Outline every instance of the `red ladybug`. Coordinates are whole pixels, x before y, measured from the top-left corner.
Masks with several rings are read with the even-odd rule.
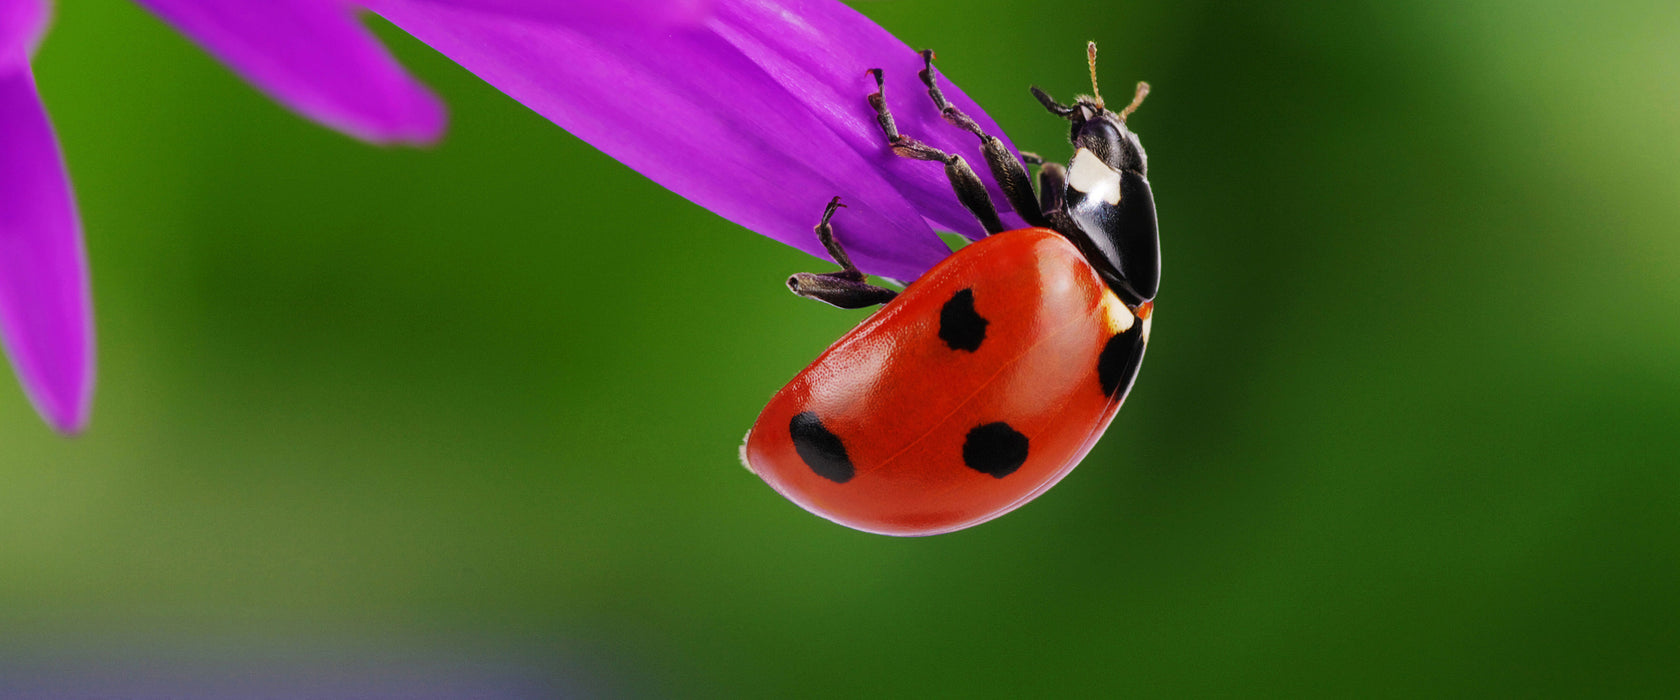
[[[1041,167],[1037,201],[1022,162],[946,101],[935,84],[931,52],[923,52],[928,67],[919,74],[948,122],[980,137],[988,164],[1013,206],[1032,227],[1005,232],[984,186],[960,156],[945,153],[898,133],[880,91],[869,96],[890,146],[901,156],[943,162],[959,199],[980,219],[990,235],[952,254],[899,293],[866,284],[829,227],[840,201],[831,201],[815,231],[842,270],[824,274],[797,273],[787,281],[795,293],[845,308],[887,305],[839,340],[770,400],[741,447],[745,465],[787,498],[816,514],[855,529],[890,535],[932,535],[968,527],[1010,512],[1055,484],[1083,459],[1113,419],[1137,375],[1148,339],[1160,268],[1154,207],[1142,147],[1124,122],[1148,92],[1141,82],[1131,104],[1117,114],[1106,110],[1099,94],[1063,106],[1035,87],[1032,92],[1052,112],[1070,120],[1075,154],[1067,168],[1026,156]],[[1094,83],[1094,44],[1088,48]]]

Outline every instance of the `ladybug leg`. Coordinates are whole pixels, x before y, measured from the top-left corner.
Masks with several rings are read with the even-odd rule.
[[[828,203],[820,222],[814,230],[833,260],[842,267],[842,271],[829,273],[798,273],[788,277],[787,284],[790,290],[797,295],[816,300],[844,309],[855,309],[887,303],[897,295],[896,291],[867,284],[864,275],[851,261],[836,237],[830,222],[836,210],[844,205],[837,195]]]
[[[1067,212],[1065,200],[1067,173],[1066,167],[1056,163],[1045,163],[1039,172],[1040,203],[1051,229],[1061,233],[1083,249],[1089,249],[1089,238]]]
[[[1031,226],[1047,226],[1048,222],[1041,211],[1026,170],[1021,161],[1014,156],[1000,139],[986,133],[976,122],[947,101],[936,82],[936,72],[933,66],[934,54],[933,50],[921,51],[925,68],[918,74],[935,104],[947,122],[980,138],[985,159],[995,179],[1000,185],[1013,209]]]
[[[1077,226],[1066,213],[1065,193],[1067,176],[1067,168],[1057,163],[1049,163],[1035,153],[1020,151],[1021,159],[1027,166],[1040,168],[1038,178],[1039,205],[1044,217],[1048,222],[1048,227],[1076,239]]]
[[[1041,163],[1038,180],[1041,209],[1051,218],[1058,212],[1065,212],[1065,193],[1067,174],[1065,167],[1056,163]]]
[[[877,91],[867,97],[877,116],[877,121],[893,151],[901,157],[945,163],[946,174],[959,200],[980,222],[988,234],[1000,233],[1005,229],[983,183],[961,156],[945,152],[899,133],[894,120],[885,103],[883,73],[879,68],[870,70],[877,83]]]

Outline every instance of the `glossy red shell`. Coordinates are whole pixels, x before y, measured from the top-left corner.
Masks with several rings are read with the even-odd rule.
[[[833,345],[772,398],[749,434],[742,453],[746,466],[789,499],[816,514],[852,528],[890,535],[932,535],[975,525],[1015,509],[1059,481],[1084,457],[1114,417],[1130,386],[1147,337],[1148,305],[1134,317],[1066,238],[1046,229],[1023,229],[990,236],[955,252]],[[1027,438],[1026,460],[1010,474],[997,478],[965,464],[964,445],[972,429],[1000,421]],[[796,416],[810,412],[842,445],[853,472],[843,482],[821,475],[799,453],[790,427]],[[940,337],[942,309],[962,290],[971,290],[974,312],[985,320],[984,340],[972,351],[954,348]],[[1143,324],[1128,376],[1111,396],[1100,383],[1098,366],[1107,342],[1135,324]]]

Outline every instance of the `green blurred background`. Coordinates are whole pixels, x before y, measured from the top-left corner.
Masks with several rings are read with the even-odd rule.
[[[1016,696],[1671,696],[1680,688],[1680,5],[1670,1],[1275,4],[1002,1],[878,2],[858,6],[913,46],[938,48],[943,69],[1030,151],[1065,154],[1065,130],[1027,95],[1034,82],[1063,97],[1084,89],[1083,41],[1097,39],[1110,92],[1146,78],[1156,90],[1132,122],[1150,150],[1166,270],[1151,353],[1128,404],[1096,451],[1062,485],[1013,515],[961,533],[912,541],[856,533],[799,511],[737,465],[736,446],[768,396],[861,317],[793,298],[780,279],[817,263],[657,188],[380,21],[373,26],[452,109],[448,138],[432,150],[370,148],[287,114],[132,3],[68,0],[36,62],[76,182],[94,266],[101,377],[92,430],[74,441],[50,434],[9,378],[0,389],[0,653],[20,658],[173,658],[188,666],[320,648],[517,657],[599,694],[702,697]]]

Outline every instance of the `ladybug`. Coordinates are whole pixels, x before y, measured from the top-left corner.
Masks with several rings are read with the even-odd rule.
[[[1064,106],[1036,87],[1031,91],[1049,111],[1070,121],[1074,155],[1066,168],[1025,153],[1021,160],[946,100],[936,85],[932,51],[923,51],[922,81],[947,122],[980,138],[987,163],[1013,207],[1031,227],[1006,232],[984,186],[964,160],[899,133],[884,100],[881,70],[872,70],[878,89],[868,98],[889,146],[900,156],[943,163],[959,200],[981,221],[988,235],[947,257],[900,292],[867,284],[835,236],[829,222],[843,204],[835,197],[814,230],[842,271],[792,275],[787,284],[794,293],[844,308],[886,305],[840,339],[770,399],[740,449],[744,464],[784,496],[819,516],[862,531],[901,536],[934,535],[973,526],[1015,509],[1054,485],[1077,465],[1109,425],[1134,382],[1147,345],[1160,268],[1155,211],[1142,146],[1125,122],[1149,91],[1141,82],[1131,103],[1117,114],[1108,110],[1095,87],[1095,43],[1087,47],[1094,94]],[[1036,199],[1024,163],[1040,166]]]

